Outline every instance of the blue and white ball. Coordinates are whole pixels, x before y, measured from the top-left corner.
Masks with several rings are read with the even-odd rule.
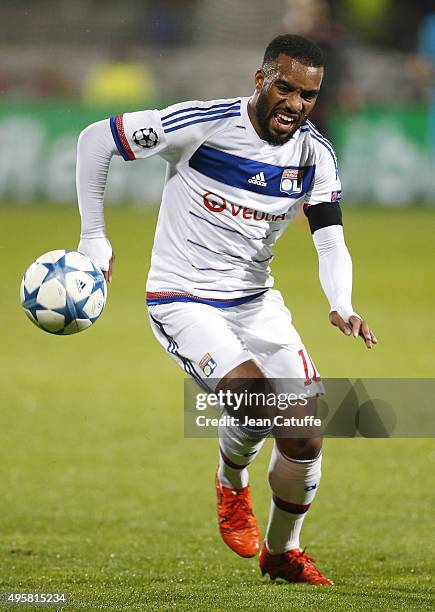
[[[67,250],[53,250],[42,255],[35,260],[26,271],[23,277],[20,290],[21,302],[26,314],[35,325],[47,332],[59,335],[67,335],[74,334],[90,327],[100,316],[105,305],[107,293],[106,281],[101,271],[89,258],[78,252]]]

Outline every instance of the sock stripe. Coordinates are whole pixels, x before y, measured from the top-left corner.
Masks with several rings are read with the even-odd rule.
[[[318,460],[321,459],[322,455],[322,449],[321,449],[316,457],[309,459],[299,459],[291,458],[286,455],[285,455],[278,449],[276,449],[277,453],[286,461],[292,463],[305,465],[310,464],[312,464]]]
[[[240,465],[236,464],[233,462],[226,456],[221,447],[220,448],[220,452],[222,459],[227,466],[233,469],[241,470],[246,468],[247,466],[248,468],[249,463],[245,465]]]
[[[305,514],[308,510],[311,504],[296,504],[283,500],[275,495],[273,495],[273,501],[276,506],[280,509],[286,512],[293,514]]]

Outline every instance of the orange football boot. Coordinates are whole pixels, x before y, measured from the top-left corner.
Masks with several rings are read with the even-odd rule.
[[[333,581],[323,576],[314,564],[315,559],[307,555],[304,550],[298,548],[290,550],[285,553],[272,555],[268,550],[264,542],[259,561],[262,575],[269,574],[271,579],[281,578],[292,583],[307,583],[315,585],[334,585]]]
[[[260,548],[260,531],[253,512],[249,485],[241,489],[234,489],[223,486],[216,474],[217,504],[218,502],[218,522],[221,536],[224,541],[234,552],[243,557],[247,558],[256,556]]]

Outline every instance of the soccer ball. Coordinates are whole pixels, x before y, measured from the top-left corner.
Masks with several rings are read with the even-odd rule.
[[[147,148],[151,148],[158,144],[158,136],[156,132],[153,128],[144,128],[138,130],[134,132],[133,137],[134,142],[140,146]]]
[[[21,303],[26,314],[35,325],[47,332],[59,335],[71,335],[88,328],[99,318],[105,305],[107,293],[106,282],[101,271],[89,258],[78,252],[69,250],[53,250],[42,255],[35,260],[26,271],[22,279],[20,291]]]

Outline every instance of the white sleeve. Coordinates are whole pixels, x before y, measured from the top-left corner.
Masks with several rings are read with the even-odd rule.
[[[112,118],[110,123],[114,140],[121,155],[126,161],[141,158],[145,158],[157,154],[170,163],[174,165],[188,160],[198,148],[214,131],[222,129],[234,117],[241,117],[241,99],[236,100],[191,101],[175,104],[161,110],[147,110],[123,114]]]
[[[331,202],[335,202],[339,203],[341,198],[341,182],[338,173],[337,159],[331,144],[327,140],[320,136],[313,135],[313,141],[315,152],[315,172],[313,182],[305,198],[305,204],[312,205]]]
[[[79,206],[82,222],[81,239],[79,245],[79,251],[87,255],[103,270],[108,270],[109,260],[112,254],[111,246],[106,236],[104,218],[104,194],[110,162],[113,155],[119,153],[126,161],[149,157],[157,154],[170,163],[174,165],[189,159],[195,151],[214,131],[224,128],[227,121],[231,121],[233,117],[240,117],[241,99],[237,100],[217,100],[212,102],[194,101],[177,104],[162,110],[146,110],[118,115],[109,119],[92,124],[81,133],[78,144],[76,179]]]
[[[76,181],[78,201],[81,218],[81,235],[78,250],[89,257],[103,270],[108,270],[109,261],[112,254],[112,248],[106,236],[103,205],[105,189],[110,162],[112,157],[117,151],[110,129],[109,120],[104,120],[91,125],[81,132],[78,143],[77,152]]]
[[[341,225],[333,225],[316,230],[313,235],[313,239],[319,258],[319,275],[322,288],[330,304],[330,311],[336,310],[342,318],[347,322],[350,316],[354,315],[360,317],[354,312],[352,304],[352,263],[350,255],[344,240],[343,229]]]

